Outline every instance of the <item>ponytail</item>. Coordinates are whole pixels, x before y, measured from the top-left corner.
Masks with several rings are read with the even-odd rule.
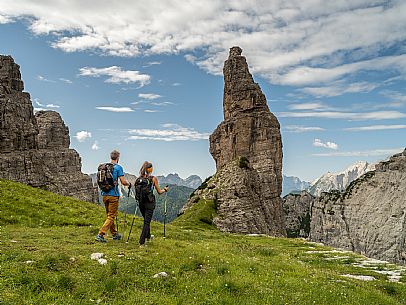
[[[144,177],[148,175],[147,168],[151,168],[152,166],[151,162],[145,161],[142,166],[139,173],[140,175],[140,177]]]

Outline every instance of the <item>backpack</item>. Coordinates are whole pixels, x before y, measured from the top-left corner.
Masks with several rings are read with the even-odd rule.
[[[146,178],[141,176],[136,179],[136,180],[134,184],[135,193],[134,191],[135,199],[139,202],[143,201],[146,199],[148,195],[152,194],[153,186],[152,177]]]
[[[114,181],[113,176],[114,164],[110,163],[103,163],[105,164],[100,164],[98,167],[97,178],[97,182],[99,187],[103,192],[107,193],[117,185],[117,181]]]

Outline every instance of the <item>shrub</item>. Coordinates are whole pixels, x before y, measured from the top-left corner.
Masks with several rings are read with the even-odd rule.
[[[238,165],[240,168],[244,168],[248,169],[249,167],[249,161],[246,157],[242,156],[240,156],[238,161]]]
[[[208,181],[214,176],[210,176],[206,178],[203,182],[198,188],[200,190],[206,189],[207,187],[207,185]]]

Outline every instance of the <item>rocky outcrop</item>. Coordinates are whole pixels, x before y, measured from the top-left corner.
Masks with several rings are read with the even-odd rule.
[[[35,114],[39,130],[38,137],[38,147],[47,149],[60,148],[69,148],[70,144],[69,129],[64,123],[59,113],[52,111],[40,111]]]
[[[29,93],[22,92],[24,88],[18,66],[10,56],[0,56],[0,178],[16,181],[51,191],[63,195],[75,197],[82,200],[93,202],[97,202],[97,194],[90,177],[81,172],[81,160],[79,154],[74,150],[69,148],[70,141],[69,136],[69,131],[59,114],[53,111],[41,111],[34,115],[32,104]]]
[[[245,57],[241,56],[242,50],[238,47],[233,47],[224,65],[224,97],[223,102],[224,120],[216,129],[210,137],[210,152],[216,162],[217,174],[208,182],[212,187],[209,193],[217,195],[216,199],[218,211],[214,222],[222,231],[244,233],[260,233],[281,236],[285,235],[284,220],[280,195],[282,188],[282,145],[279,122],[269,110],[266,99],[259,86],[253,79],[249,71]]]
[[[406,238],[406,150],[401,153],[394,155],[388,161],[377,163],[375,171],[371,171],[352,182],[345,192],[336,191],[323,194],[314,200],[311,212],[311,220],[310,239],[317,242],[321,242],[331,246],[347,249],[372,257],[398,263],[405,263],[406,255],[406,248],[405,244]]]
[[[299,237],[306,238],[309,236],[310,228],[310,221],[311,219],[310,214],[312,202],[316,198],[304,190],[300,194],[289,194],[283,197],[283,209],[285,217],[287,237]]]

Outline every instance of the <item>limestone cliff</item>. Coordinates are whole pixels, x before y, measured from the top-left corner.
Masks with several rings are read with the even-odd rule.
[[[53,111],[40,111],[35,116],[29,94],[23,91],[24,87],[19,70],[19,67],[10,56],[0,56],[0,178],[11,180],[42,188],[50,191],[84,200],[93,202],[97,202],[97,194],[89,176],[81,173],[81,160],[77,152],[69,147],[69,131],[59,114]]]
[[[312,203],[315,198],[310,194],[306,191],[303,191],[298,194],[289,194],[283,197],[283,209],[285,217],[287,236],[290,237],[298,237],[307,238],[309,234],[310,230],[310,215],[311,207]]]
[[[347,249],[372,257],[398,263],[404,263],[406,258],[406,248],[405,244],[406,238],[406,150],[393,156],[389,160],[376,164],[376,170],[367,173],[358,179],[353,181],[345,191],[341,193],[337,191],[323,194],[314,200],[311,212],[310,240],[320,242],[332,246]]]
[[[231,232],[248,233],[260,233],[281,236],[285,235],[284,220],[280,195],[282,190],[282,143],[279,122],[269,110],[266,99],[258,84],[254,82],[253,78],[249,71],[245,57],[241,56],[242,50],[238,47],[233,47],[224,65],[224,96],[223,100],[224,120],[216,129],[210,137],[210,152],[216,162],[217,172],[209,184],[213,187],[206,191],[198,191],[196,196],[206,196],[215,194],[218,211],[214,222],[220,230]],[[192,196],[192,201],[187,204],[186,209],[195,200]]]

